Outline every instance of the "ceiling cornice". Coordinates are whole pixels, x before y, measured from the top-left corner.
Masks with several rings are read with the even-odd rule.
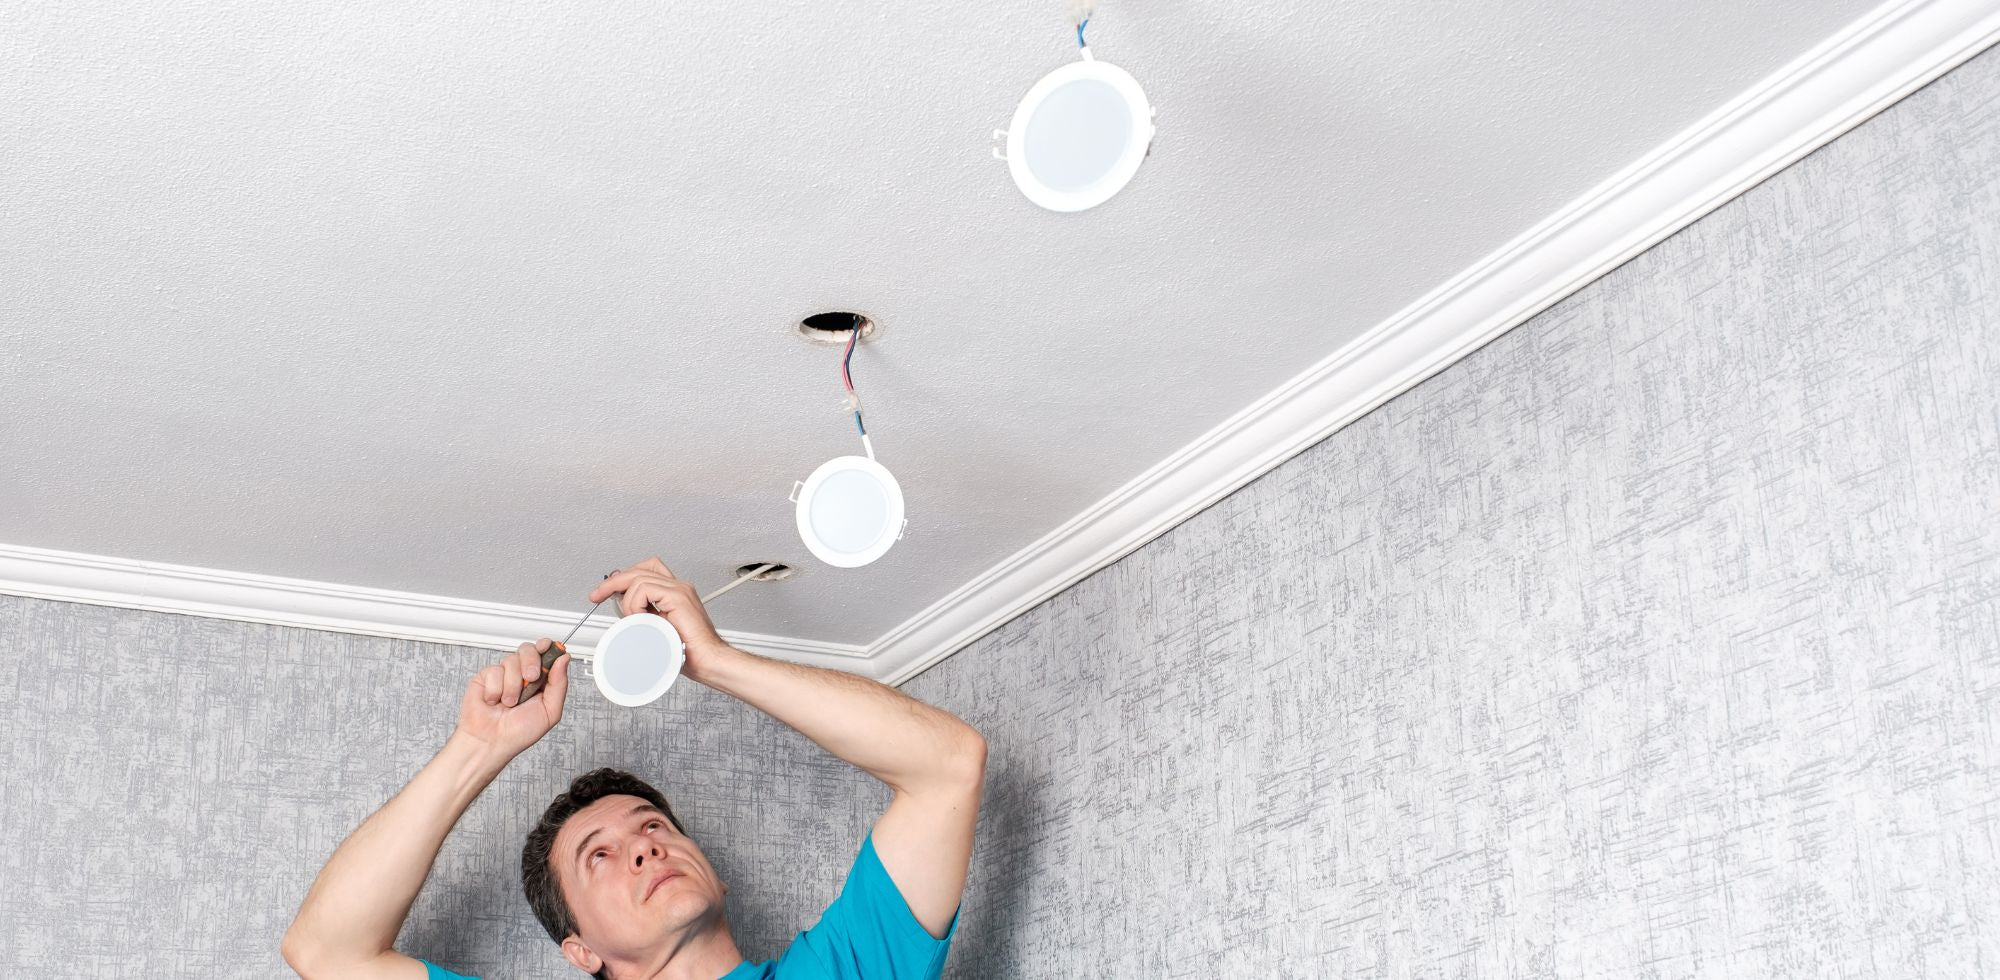
[[[507,651],[536,636],[565,636],[582,611],[560,611],[271,576],[0,544],[0,593],[72,602]],[[722,637],[731,645],[763,655],[874,676],[864,647],[722,630]],[[607,607],[576,632],[574,645],[590,649],[616,617]]]

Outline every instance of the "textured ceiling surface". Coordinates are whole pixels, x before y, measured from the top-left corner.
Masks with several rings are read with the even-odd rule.
[[[578,611],[602,572],[655,553],[705,590],[749,560],[792,561],[803,572],[789,583],[738,588],[714,609],[726,629],[864,644],[1050,530],[1865,13],[1864,0],[1440,4],[1167,0],[1099,3],[1089,33],[1093,53],[1134,73],[1158,108],[1159,139],[1133,184],[1097,210],[1055,215],[1025,201],[988,149],[1031,83],[1077,55],[1065,3],[913,4],[835,2],[446,4],[79,1],[0,8],[0,542]],[[819,565],[798,541],[786,493],[824,459],[861,450],[839,388],[838,353],[795,337],[802,315],[849,307],[883,324],[852,369],[877,452],[909,496],[908,536],[878,564],[850,571]]]

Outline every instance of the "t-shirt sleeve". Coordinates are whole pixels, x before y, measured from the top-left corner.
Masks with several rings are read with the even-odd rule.
[[[777,975],[785,976],[785,961],[802,954],[810,955],[839,980],[936,980],[941,974],[958,918],[956,909],[943,939],[932,937],[914,915],[873,849],[872,831],[864,841],[838,897],[828,906],[817,924],[799,936],[781,959]]]
[[[426,960],[420,960],[427,969],[427,980],[478,980],[478,978],[466,976],[449,971]]]

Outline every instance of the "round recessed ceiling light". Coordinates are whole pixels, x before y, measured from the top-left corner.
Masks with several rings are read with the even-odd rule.
[[[796,484],[791,499],[796,502],[795,519],[802,540],[816,557],[834,567],[850,568],[866,565],[882,557],[901,536],[905,524],[903,495],[899,484],[889,470],[869,457],[839,456],[820,465],[802,484]]]
[[[680,674],[684,661],[684,645],[677,632],[663,616],[651,611],[623,616],[604,632],[590,657],[590,671],[599,690],[607,699],[622,706],[641,706],[656,700],[668,690]]]
[[[1079,24],[1079,40],[1083,60],[1060,67],[1037,81],[1020,103],[1007,130],[995,130],[995,138],[1006,138],[1005,153],[996,147],[993,154],[1007,162],[1011,175],[1025,196],[1042,207],[1059,212],[1080,211],[1103,203],[1128,184],[1147,155],[1155,132],[1153,111],[1137,81],[1121,67],[1095,60],[1087,46],[1081,46],[1082,28]]]

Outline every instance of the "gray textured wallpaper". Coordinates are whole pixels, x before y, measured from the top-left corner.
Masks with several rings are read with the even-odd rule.
[[[951,970],[957,977],[1953,977],[2000,973],[2000,214],[2000,58],[1988,53],[1163,537],[914,680],[907,689],[973,721],[991,742],[989,801]],[[280,976],[279,938],[326,854],[437,750],[479,651],[0,597],[7,848],[0,855],[0,976]],[[756,711],[687,683],[656,711],[614,709],[581,687],[563,726],[488,790],[449,839],[400,946],[497,978],[571,975],[519,897],[517,855],[528,823],[573,774],[608,763],[657,779],[733,888],[731,915],[748,953],[768,957],[829,900],[886,792]]]
[[[0,596],[0,642],[10,653],[0,671],[0,733],[4,733],[6,845],[0,864],[0,977],[275,977],[292,975],[279,956],[279,943],[308,886],[334,847],[433,756],[453,727],[466,681],[492,656],[472,649]],[[580,976],[536,923],[519,888],[519,852],[531,822],[572,777],[601,764],[627,768],[658,785],[731,888],[729,915],[746,955],[772,957],[831,900],[888,791],[752,708],[686,680],[646,710],[612,706],[579,674],[563,722],[488,788],[448,838],[397,947],[487,978]]]
[[[2000,54],[1987,53],[1195,518],[905,685],[988,733],[989,795],[952,973],[959,977],[2000,977],[2000,229]]]

